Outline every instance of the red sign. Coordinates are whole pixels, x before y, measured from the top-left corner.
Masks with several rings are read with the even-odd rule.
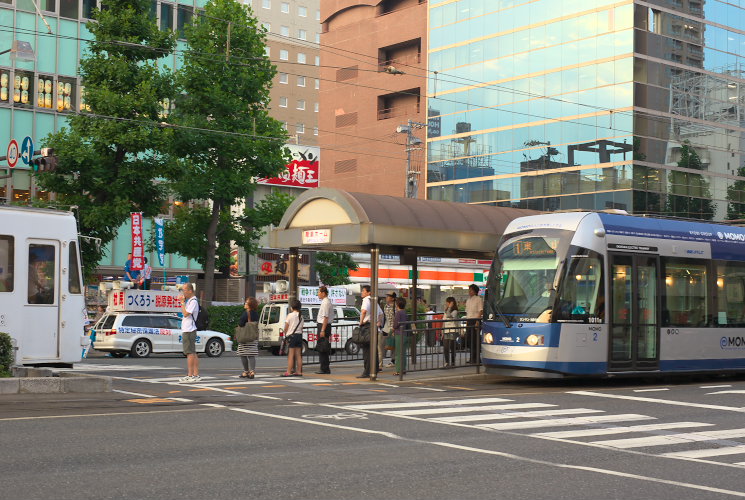
[[[135,271],[144,269],[144,251],[142,225],[142,213],[131,213],[132,239],[132,256],[130,269]]]
[[[16,165],[19,157],[19,149],[17,141],[14,139],[12,139],[8,146],[6,158],[9,168],[13,169]]]
[[[268,184],[309,188],[314,188],[318,187],[319,177],[319,162],[316,160],[313,161],[304,159],[302,160],[293,160],[290,164],[286,165],[286,170],[277,177],[260,179],[259,182],[263,184]]]

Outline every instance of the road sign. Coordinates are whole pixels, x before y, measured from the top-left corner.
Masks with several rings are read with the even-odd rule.
[[[13,138],[8,145],[7,154],[7,160],[9,168],[13,168],[16,166],[19,156],[19,149],[17,141]]]
[[[32,138],[28,136],[24,138],[22,144],[20,157],[22,162],[26,165],[30,165],[34,152],[34,146]]]

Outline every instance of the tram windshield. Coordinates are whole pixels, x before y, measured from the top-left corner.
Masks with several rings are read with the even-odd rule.
[[[558,267],[566,246],[562,241],[570,241],[570,234],[564,236],[558,234],[550,236],[540,236],[526,235],[522,238],[512,239],[501,245],[492,266],[489,278],[488,295],[485,307],[486,317],[492,320],[499,318],[501,314],[523,322],[535,321],[543,313],[551,308],[555,296],[554,285]]]

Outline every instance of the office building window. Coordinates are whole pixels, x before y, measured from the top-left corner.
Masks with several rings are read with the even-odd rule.
[[[298,32],[298,39],[303,40],[307,40],[307,31],[303,29],[299,29]]]
[[[79,15],[78,10],[78,0],[60,0],[60,16],[73,19],[78,19]]]
[[[12,93],[10,85],[10,74],[8,70],[4,70],[0,69],[0,102],[8,102]]]
[[[316,14],[315,19],[318,21],[320,21],[321,17],[320,10],[316,10]]]
[[[183,6],[178,6],[177,13],[177,30],[179,39],[185,39],[185,26],[192,23],[193,11],[191,7]]]
[[[30,72],[25,72],[16,70],[13,82],[13,100],[14,106],[23,107],[32,107],[34,103],[34,74]]]
[[[315,56],[315,65],[318,66],[320,65],[320,56]]]
[[[271,7],[271,0],[262,0],[262,7],[266,9],[270,9]]]
[[[289,27],[287,26],[281,26],[280,31],[280,35],[288,37],[289,35]]]
[[[282,96],[281,98],[280,96],[279,105],[281,107],[287,107],[288,100],[287,97]]]
[[[303,53],[298,53],[297,56],[297,62],[300,63],[305,64],[306,62],[306,55]]]
[[[306,78],[303,76],[298,76],[297,83],[298,86],[301,87],[305,87],[306,85]]]
[[[289,56],[288,51],[283,49],[280,49],[280,60],[284,60],[284,61],[288,60]]]
[[[318,33],[315,33],[315,43],[320,43],[320,33],[316,32]]]
[[[318,136],[318,127],[314,127],[313,131],[313,135],[316,136]]]
[[[52,76],[47,76],[39,75],[37,82],[37,99],[36,106],[42,108],[53,109],[53,100],[54,82]]]
[[[288,82],[288,74],[286,73],[279,73],[279,82],[282,84],[287,84]]]
[[[305,132],[305,128],[303,123],[297,123],[296,128],[296,133],[299,134],[304,134]]]
[[[285,2],[282,2],[281,5],[281,12],[284,13],[289,13],[290,10],[289,3]]]
[[[83,0],[82,5],[82,17],[87,19],[91,19],[94,11],[97,7],[97,0]],[[54,0],[47,0],[47,5],[54,4]],[[53,11],[53,6],[52,9]]]
[[[305,110],[305,100],[301,99],[300,99],[298,100],[297,101],[297,109],[300,110]]]
[[[320,103],[316,102],[314,104],[314,112],[319,112],[319,104]]]
[[[315,79],[315,89],[319,89],[320,87],[320,81],[319,79]]]
[[[285,131],[288,131],[288,123],[285,121],[284,121],[282,126]]]
[[[303,6],[299,6],[298,9],[298,15],[301,17],[307,17],[307,8]]]
[[[75,103],[76,89],[76,78],[71,78],[59,77],[57,84],[57,112],[70,112],[76,109]]]
[[[173,30],[173,5],[161,3],[160,14],[160,29],[163,31],[168,31]]]

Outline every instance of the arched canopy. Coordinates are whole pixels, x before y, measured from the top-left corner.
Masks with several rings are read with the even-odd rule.
[[[538,214],[536,211],[493,206],[403,198],[391,196],[349,192],[335,189],[319,188],[306,191],[291,204],[278,227],[272,231],[270,237],[271,245],[276,248],[303,248],[335,251],[366,252],[375,245],[383,253],[402,255],[411,250],[422,256],[491,257],[505,228],[516,217]]]

